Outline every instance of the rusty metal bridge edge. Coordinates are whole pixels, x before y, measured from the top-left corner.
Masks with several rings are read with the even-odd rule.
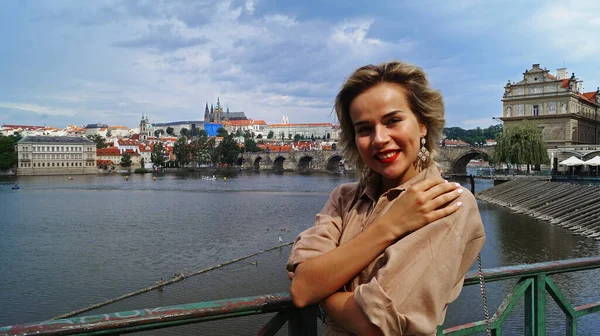
[[[112,335],[178,326],[214,320],[269,313],[276,313],[262,329],[256,331],[257,336],[275,335],[287,322],[289,335],[316,335],[318,310],[315,306],[299,309],[294,306],[288,293],[276,293],[266,295],[201,302],[88,316],[77,317],[0,327],[0,336],[25,335]],[[523,298],[525,304],[524,325],[525,335],[545,335],[546,327],[546,304],[547,294],[556,302],[567,318],[565,335],[577,335],[577,319],[582,316],[600,312],[600,301],[573,307],[549,276],[555,274],[589,270],[600,268],[600,257],[585,258],[503,267],[483,270],[486,283],[514,279],[518,281],[490,319],[491,335],[501,335],[502,323],[519,300]],[[440,326],[437,330],[437,335],[452,335],[456,336],[469,335],[486,331],[486,322],[483,320],[444,329]],[[469,272],[465,278],[465,286],[480,284],[477,272]]]

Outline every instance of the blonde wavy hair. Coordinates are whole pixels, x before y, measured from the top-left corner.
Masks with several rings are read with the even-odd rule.
[[[434,161],[437,150],[437,144],[441,137],[445,121],[444,103],[441,92],[431,87],[422,68],[411,64],[393,61],[377,65],[367,65],[359,68],[352,73],[342,86],[336,97],[334,108],[340,124],[340,138],[339,143],[344,157],[349,163],[354,164],[358,172],[362,172],[365,165],[361,158],[355,142],[355,132],[350,113],[350,106],[355,98],[367,90],[383,83],[393,83],[401,85],[405,91],[412,111],[420,122],[427,127],[426,142],[426,147],[431,154],[431,158],[424,166],[428,166]]]

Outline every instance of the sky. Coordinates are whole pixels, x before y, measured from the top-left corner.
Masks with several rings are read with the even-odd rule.
[[[289,0],[191,1],[81,0],[7,0],[0,2],[0,124],[44,125],[58,127],[98,123],[136,127],[143,113],[152,122],[203,120],[205,104],[216,104],[217,99],[232,112],[244,111],[249,118],[278,124],[286,114],[291,123],[336,122],[332,109],[334,99],[345,78],[360,66],[394,60],[406,61],[423,67],[433,87],[443,91],[446,107],[446,126],[469,129],[493,125],[502,113],[502,96],[506,82],[522,80],[524,71],[536,63],[556,74],[556,69],[564,66],[584,82],[585,91],[595,91],[600,84],[600,13],[596,0],[533,1],[511,0],[417,1]]]

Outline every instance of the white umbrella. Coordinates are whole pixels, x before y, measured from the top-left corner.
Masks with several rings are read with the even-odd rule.
[[[559,165],[572,166],[577,166],[584,165],[585,163],[585,162],[579,159],[574,156],[571,157],[563,161],[559,162]]]
[[[599,166],[600,164],[600,156],[595,156],[595,157],[591,159],[584,162],[585,165],[595,166]]]

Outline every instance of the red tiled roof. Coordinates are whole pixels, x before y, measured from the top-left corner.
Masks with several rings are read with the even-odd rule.
[[[112,160],[97,160],[97,165],[99,166],[108,165],[112,165],[114,164]]]
[[[140,135],[136,133],[136,134],[131,135],[130,139],[133,140],[139,140],[140,136]]]
[[[120,156],[120,152],[118,148],[114,147],[109,147],[107,148],[100,148],[96,149],[97,155],[98,156]]]
[[[124,153],[128,153],[132,156],[139,156],[140,154],[136,151],[132,149],[127,149],[123,151],[123,155]]]
[[[121,146],[136,146],[138,145],[138,141],[131,139],[118,139],[118,144]]]
[[[556,77],[550,74],[547,74],[548,78],[554,80],[556,80]]]
[[[594,90],[593,92],[589,92],[581,94],[581,96],[584,96],[582,97],[590,102],[595,103],[596,103],[595,100],[596,93]]]
[[[139,144],[138,147],[140,152],[151,152],[153,147],[153,145],[149,145]]]
[[[561,87],[566,89],[569,88],[569,79],[563,79],[561,83]]]
[[[18,129],[18,128],[30,130],[45,129],[45,126],[37,126],[19,125],[12,125],[6,124],[1,126],[3,127],[1,128],[10,129]]]

